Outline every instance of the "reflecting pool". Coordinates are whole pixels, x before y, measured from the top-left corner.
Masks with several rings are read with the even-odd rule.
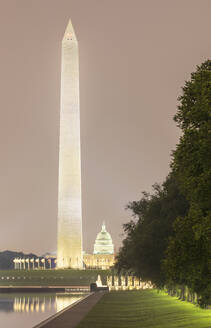
[[[6,294],[2,293],[0,296],[0,327],[9,328],[30,328],[32,327],[68,306],[74,303],[85,296],[84,292],[75,294],[71,293],[51,293],[43,294],[39,293],[35,294],[24,293],[12,294]]]

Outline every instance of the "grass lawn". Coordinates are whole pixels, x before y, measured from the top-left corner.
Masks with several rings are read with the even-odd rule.
[[[76,328],[136,328],[211,328],[211,310],[203,310],[190,303],[181,301],[176,298],[167,295],[162,292],[159,293],[155,290],[144,290],[140,291],[114,291],[106,294],[81,322]]]
[[[40,285],[45,286],[49,285],[54,286],[74,286],[78,285],[83,286],[87,286],[91,283],[97,281],[97,275],[100,274],[103,283],[106,283],[106,276],[110,274],[110,271],[106,270],[74,270],[68,269],[70,270],[0,270],[0,286],[25,286],[29,285],[33,286]]]

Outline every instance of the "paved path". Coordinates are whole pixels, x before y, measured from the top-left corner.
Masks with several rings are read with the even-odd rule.
[[[97,292],[90,295],[81,301],[77,303],[72,305],[66,309],[62,311],[61,312],[60,314],[56,314],[52,319],[48,319],[37,325],[33,328],[75,328],[79,323],[91,309],[101,298],[106,292]]]

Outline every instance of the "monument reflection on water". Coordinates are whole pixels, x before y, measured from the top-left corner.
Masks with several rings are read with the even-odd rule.
[[[40,312],[44,313],[47,310],[55,310],[55,312],[59,312],[60,311],[66,307],[74,303],[82,297],[78,295],[59,295],[47,296],[49,295],[42,296],[38,295],[34,296],[28,296],[24,295],[26,296],[15,296],[12,302],[12,311],[15,312]],[[0,302],[0,308],[1,306],[1,300]]]
[[[0,294],[0,311],[11,312],[40,312],[44,313],[47,310],[55,310],[55,312],[59,312],[66,307],[74,303],[84,296],[84,294],[45,294],[28,295],[26,294]]]
[[[21,327],[23,328],[33,326],[46,319],[74,303],[84,297],[86,295],[83,293],[77,293],[73,294],[67,293],[53,293],[43,294],[39,293],[35,294],[24,293],[14,294],[7,294],[3,293],[5,294],[0,294],[0,322],[4,323],[4,327]]]

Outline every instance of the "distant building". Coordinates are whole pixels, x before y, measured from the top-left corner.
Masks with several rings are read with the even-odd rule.
[[[94,248],[94,254],[114,254],[114,247],[110,233],[106,231],[106,228],[104,223],[103,223],[101,231],[98,233],[95,241]]]
[[[106,230],[106,226],[103,222],[101,230],[97,235],[94,245],[94,247],[93,254],[87,254],[83,251],[83,266],[88,269],[108,269],[114,265],[115,261],[114,247],[110,233]],[[57,259],[57,252],[49,252],[42,255],[42,258],[46,260],[46,265],[54,270],[56,265]],[[39,269],[39,264],[41,265],[43,260],[40,259],[40,263],[34,263],[38,266]]]
[[[114,251],[114,247],[110,233],[106,231],[106,228],[104,223],[103,223],[101,231],[98,233],[95,241],[93,254],[84,254],[83,257],[83,261],[86,269],[87,268],[91,268],[108,269],[112,266],[114,265],[115,259]]]

